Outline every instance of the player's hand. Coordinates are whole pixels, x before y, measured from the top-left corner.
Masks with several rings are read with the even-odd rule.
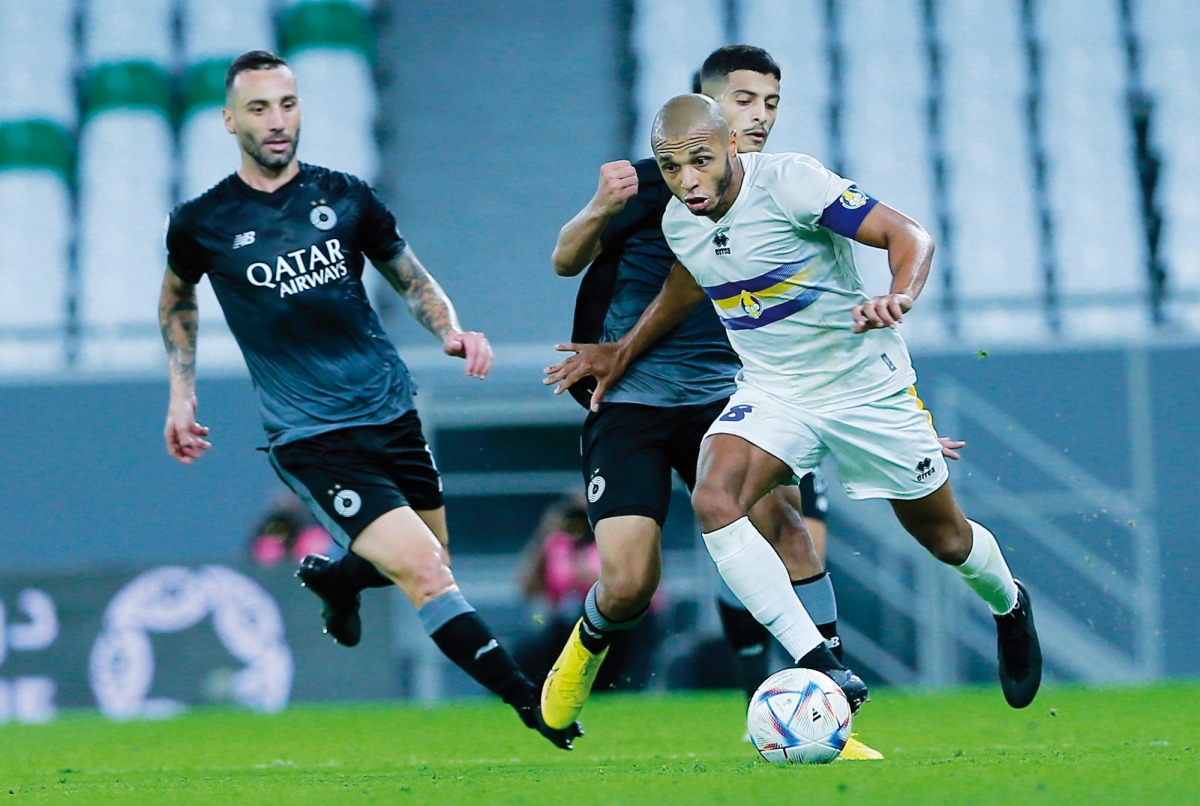
[[[457,332],[449,333],[443,340],[443,350],[448,356],[464,358],[466,362],[466,375],[482,380],[489,372],[494,359],[494,355],[490,344],[484,334],[475,331]]]
[[[903,314],[908,312],[913,304],[913,299],[908,294],[889,294],[870,299],[866,303],[852,307],[853,326],[852,333],[863,333],[871,329],[892,328],[903,321]]]
[[[542,382],[546,385],[560,384],[553,392],[558,395],[583,378],[591,376],[596,378],[597,386],[590,403],[590,410],[597,411],[607,389],[624,374],[627,362],[618,343],[588,344],[568,343],[554,346],[557,351],[571,352],[575,354],[544,370],[545,377]]]
[[[208,436],[209,428],[198,424],[194,418],[199,403],[193,395],[185,398],[173,398],[170,402],[164,432],[167,451],[175,459],[184,465],[191,465],[196,459],[201,458],[212,445],[204,437]]]
[[[599,185],[593,203],[608,216],[614,215],[624,207],[628,200],[637,194],[639,185],[636,170],[628,159],[603,164],[600,169]]]
[[[961,456],[958,450],[964,447],[967,443],[964,441],[941,437],[937,438],[941,446],[941,453],[946,459],[959,460]]]

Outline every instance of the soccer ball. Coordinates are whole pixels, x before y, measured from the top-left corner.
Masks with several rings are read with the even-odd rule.
[[[850,736],[851,728],[851,708],[841,688],[827,675],[809,669],[789,668],[772,675],[762,683],[750,701],[747,719],[749,737],[763,758],[774,764],[818,764],[829,763],[838,757]]]

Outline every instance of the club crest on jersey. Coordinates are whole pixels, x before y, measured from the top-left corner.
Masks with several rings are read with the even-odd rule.
[[[334,210],[326,205],[322,204],[313,208],[310,214],[310,221],[315,228],[322,231],[327,231],[336,226],[338,219]]]
[[[763,311],[763,307],[761,301],[749,292],[743,290],[739,298],[740,305],[744,313],[755,320],[760,317]]]
[[[867,196],[855,187],[849,187],[841,195],[839,201],[844,208],[853,210],[861,207],[867,202]]]
[[[721,256],[730,255],[732,250],[728,247],[729,239],[727,232],[721,231],[713,236],[712,241],[715,247],[714,251],[716,255]]]

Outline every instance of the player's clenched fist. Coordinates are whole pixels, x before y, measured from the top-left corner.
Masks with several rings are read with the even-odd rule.
[[[603,164],[600,169],[599,185],[594,202],[608,215],[612,215],[621,210],[629,199],[636,195],[638,188],[638,180],[636,170],[629,160],[619,160]]]

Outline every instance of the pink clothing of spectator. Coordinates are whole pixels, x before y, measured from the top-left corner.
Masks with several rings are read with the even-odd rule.
[[[556,609],[565,601],[580,602],[598,578],[600,571],[600,559],[597,544],[593,541],[581,541],[564,531],[559,530],[549,533],[545,538],[543,548],[543,594]]]

